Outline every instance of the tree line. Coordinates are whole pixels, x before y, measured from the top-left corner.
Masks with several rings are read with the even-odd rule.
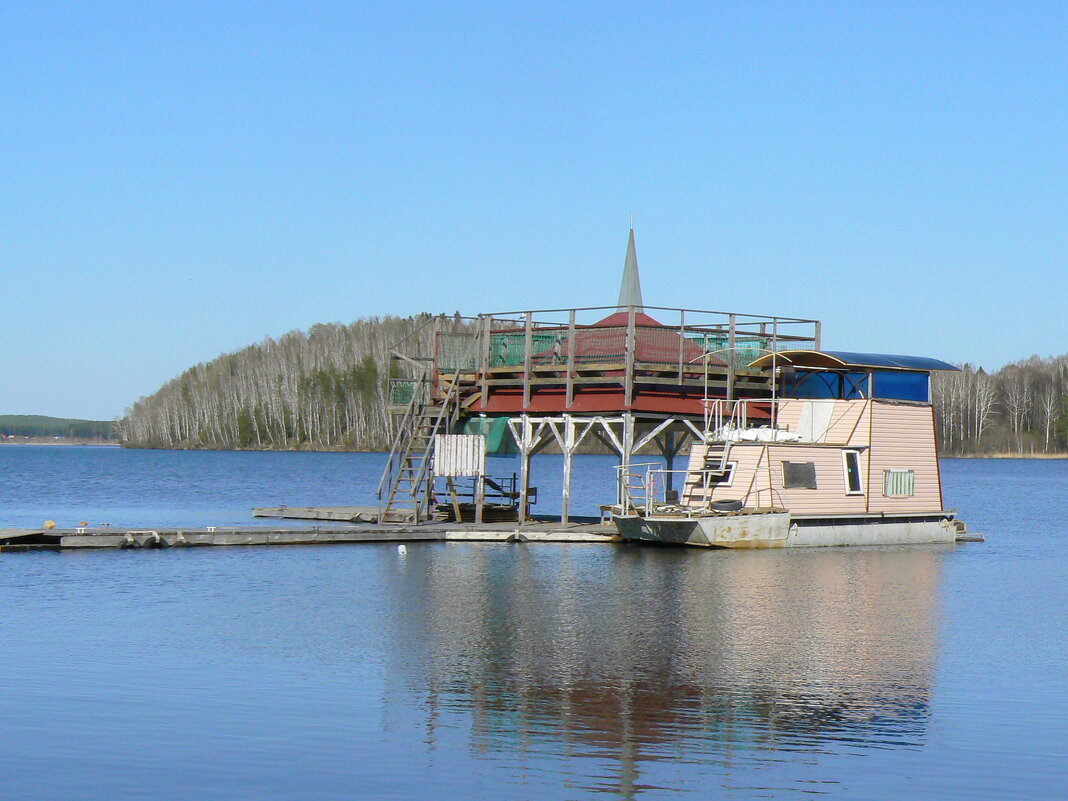
[[[50,417],[37,415],[0,415],[0,436],[7,437],[40,438],[66,438],[84,440],[111,440],[115,435],[114,423],[110,421],[99,421]]]
[[[405,362],[390,359],[393,348],[413,359],[432,355],[436,332],[465,330],[468,324],[456,316],[420,314],[413,317],[386,316],[361,319],[349,324],[318,324],[306,332],[295,331],[191,367],[150,396],[138,400],[115,425],[126,446],[150,448],[372,450],[388,448],[391,434],[388,405],[391,378],[412,374]],[[945,456],[1005,453],[1030,455],[1068,452],[1068,355],[1043,359],[1036,356],[1004,366],[993,373],[966,363],[959,372],[933,373],[932,389],[940,450]]]
[[[385,316],[361,319],[351,324],[316,324],[308,332],[294,331],[193,366],[151,395],[137,401],[117,424],[124,446],[160,448],[352,450],[378,450],[390,446],[390,425],[388,407],[389,378],[411,376],[412,370],[389,356],[394,348],[413,359],[433,353],[435,332],[461,330],[467,325],[458,317],[423,314],[412,317]]]
[[[960,372],[933,373],[932,390],[940,448],[943,455],[1019,454],[1023,455],[1068,453],[1068,354],[1060,356],[1047,358],[1035,356],[1009,364],[992,373],[968,364],[960,365]]]

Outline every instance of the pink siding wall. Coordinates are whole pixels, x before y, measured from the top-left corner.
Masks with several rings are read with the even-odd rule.
[[[781,507],[800,514],[842,514],[872,512],[921,512],[942,511],[932,407],[861,400],[836,402],[826,440],[836,445],[739,443],[732,444],[728,461],[737,463],[731,486],[712,487],[712,500],[743,499],[749,507]],[[815,463],[817,489],[783,488],[782,461]],[[915,470],[915,493],[912,497],[888,498],[883,496],[884,480],[883,471],[889,469]],[[842,451],[849,448],[858,448],[865,495],[847,495]],[[800,401],[783,402],[779,418],[780,426],[795,427],[800,417]],[[697,443],[691,450],[688,470],[701,471],[707,447]],[[698,506],[705,504],[703,494],[687,483],[682,502]]]
[[[936,452],[933,413],[933,407],[893,404],[874,401],[872,405],[873,418],[870,460],[867,477],[871,511],[901,512],[924,511],[942,511],[939,487],[940,476]],[[915,493],[914,497],[888,498],[883,496],[883,471],[889,469],[915,470]]]

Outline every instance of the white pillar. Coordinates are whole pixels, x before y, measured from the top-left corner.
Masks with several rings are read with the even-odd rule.
[[[569,506],[572,466],[572,458],[576,449],[575,442],[575,424],[572,416],[568,414],[564,416],[563,479],[561,523],[566,525],[569,520]]]
[[[518,521],[521,525],[526,521],[527,491],[529,480],[529,474],[532,433],[530,420],[528,414],[523,414],[521,420],[521,434],[519,446],[521,460],[520,471],[520,480]]]

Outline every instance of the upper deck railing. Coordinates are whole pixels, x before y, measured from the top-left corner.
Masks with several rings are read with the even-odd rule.
[[[436,360],[438,372],[487,371],[497,368],[545,368],[557,365],[623,364],[634,361],[663,366],[673,366],[679,371],[703,369],[702,360],[714,356],[714,363],[742,368],[768,351],[803,348],[819,349],[822,325],[817,320],[715,311],[648,306],[623,310],[613,306],[502,312],[480,315],[475,322],[477,331],[438,334]],[[471,351],[470,339],[481,336],[482,342],[477,354]],[[602,321],[617,318],[607,325]]]
[[[435,352],[427,364],[437,376],[466,374],[481,382],[484,397],[497,386],[522,382],[525,402],[530,396],[532,382],[551,380],[550,376],[565,376],[569,406],[574,382],[588,381],[600,368],[623,379],[629,404],[636,374],[676,376],[679,383],[707,382],[710,373],[725,377],[727,386],[733,387],[738,373],[763,354],[790,349],[820,349],[821,323],[812,319],[657,306],[633,307],[600,306],[486,313],[474,318],[451,318],[467,330],[439,331],[435,338]],[[394,382],[395,402],[406,400],[412,381],[402,377]]]

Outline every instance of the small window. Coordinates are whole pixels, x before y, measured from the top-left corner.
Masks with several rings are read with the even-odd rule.
[[[854,450],[843,451],[843,463],[846,492],[847,495],[863,495],[862,480],[860,471],[859,452]]]
[[[817,489],[815,466],[814,462],[787,462],[782,462],[783,482],[783,488],[800,488]]]
[[[911,470],[886,470],[884,473],[884,496],[891,497],[905,497],[914,495],[915,479],[915,471]]]
[[[724,486],[729,487],[732,485],[736,466],[736,462],[728,462],[723,473],[707,472],[702,475],[702,483],[710,487]],[[704,469],[707,471],[719,469],[718,460],[713,460],[715,463],[706,462]]]

